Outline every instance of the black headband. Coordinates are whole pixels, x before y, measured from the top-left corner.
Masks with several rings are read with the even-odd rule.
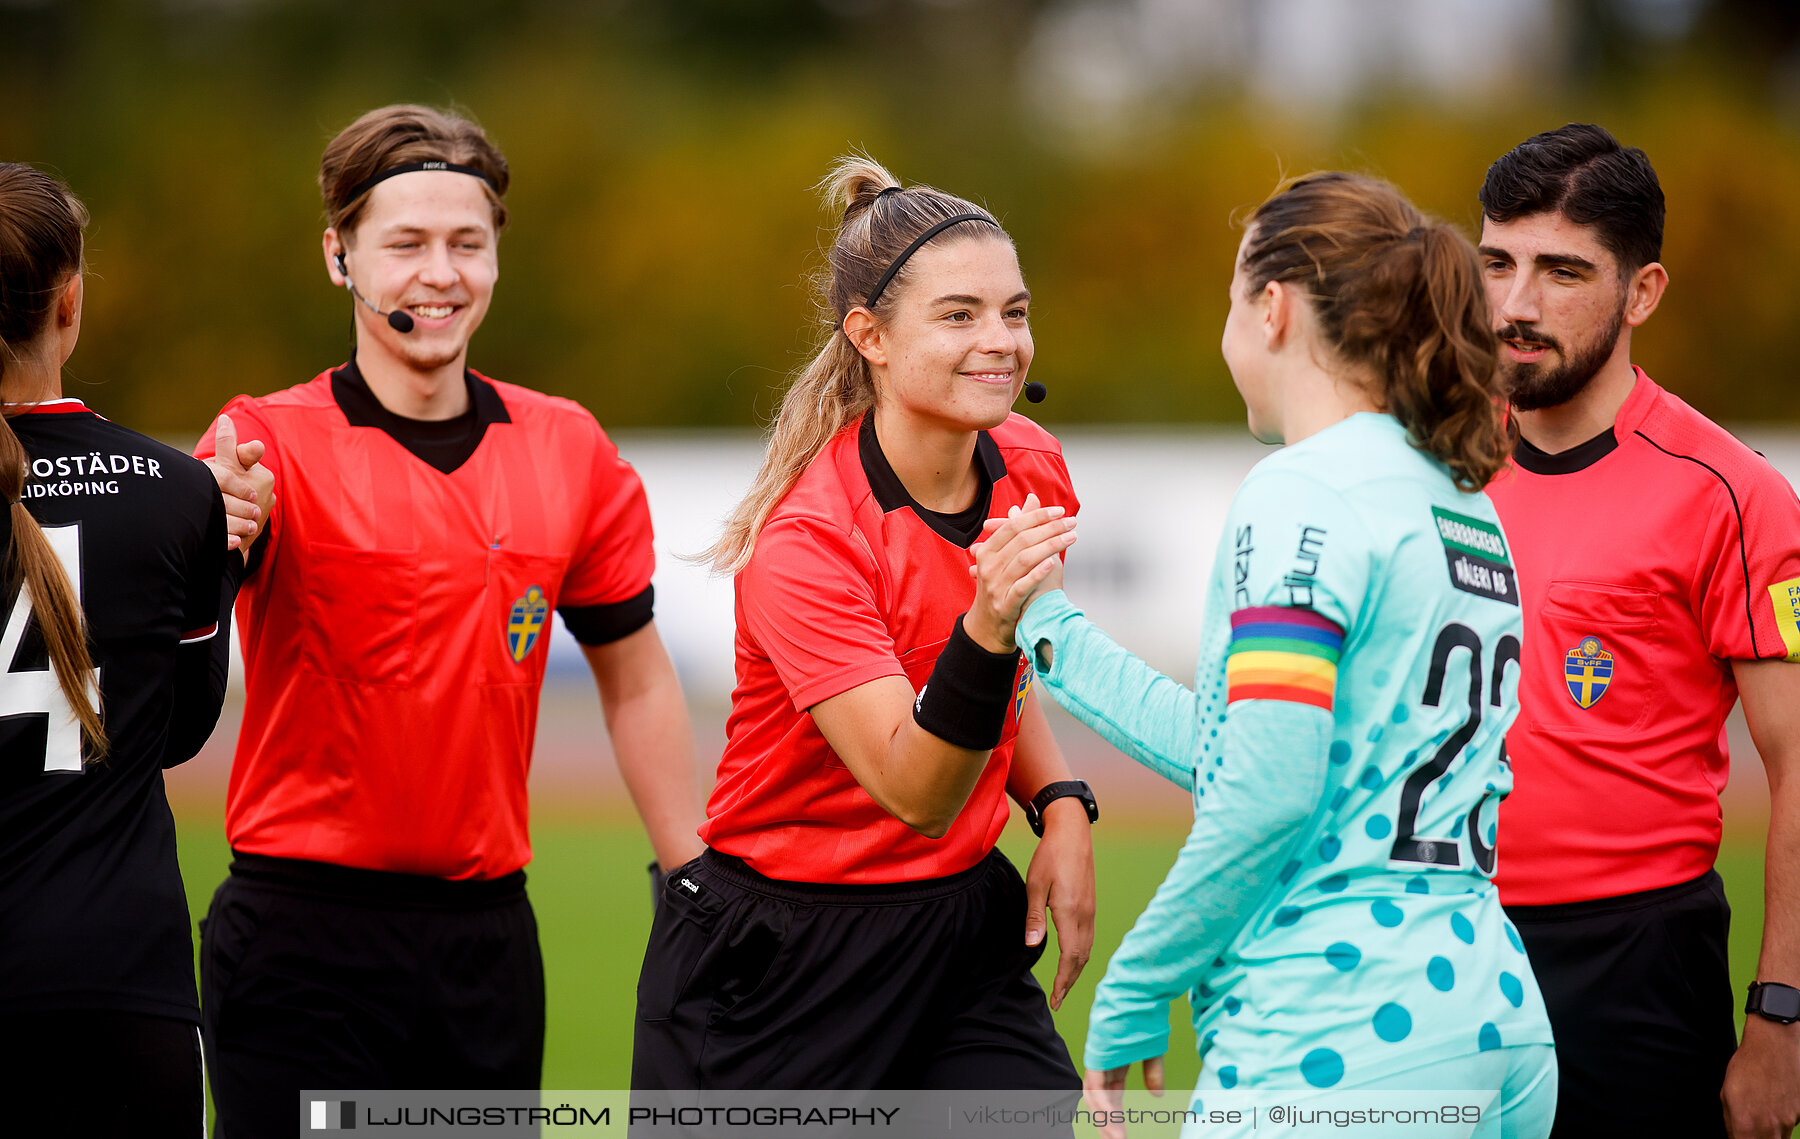
[[[384,170],[356,185],[343,200],[347,203],[354,201],[385,180],[406,173],[422,171],[444,171],[460,173],[478,178],[498,195],[499,191],[487,174],[476,168],[441,160],[428,160],[395,166]]]
[[[1001,229],[997,222],[987,216],[978,214],[961,214],[943,220],[929,228],[910,244],[893,262],[878,280],[866,299],[865,306],[872,310],[887,286],[908,260],[917,250],[942,231],[960,223],[973,221],[989,224]]]

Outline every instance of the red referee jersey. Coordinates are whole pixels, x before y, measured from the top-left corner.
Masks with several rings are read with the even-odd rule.
[[[469,375],[483,433],[472,454],[449,474],[425,463],[381,427],[351,423],[326,372],[306,384],[262,397],[239,397],[226,407],[241,439],[263,439],[278,498],[258,567],[239,593],[237,612],[246,669],[247,700],[228,792],[227,833],[234,851],[455,879],[488,879],[515,872],[529,860],[526,787],[552,609],[613,604],[646,596],[653,568],[650,521],[640,482],[591,415],[574,402]],[[199,453],[211,454],[210,431]]]
[[[966,531],[914,504],[882,455],[874,434],[858,421],[830,441],[764,525],[749,563],[736,579],[736,687],[718,779],[700,835],[712,848],[740,857],[768,878],[800,882],[860,884],[912,881],[949,875],[971,867],[993,848],[1009,816],[1005,789],[1017,726],[1032,673],[1022,662],[1001,742],[947,835],[935,841],[919,835],[875,803],[825,742],[807,709],[876,678],[905,675],[916,690],[926,682],[955,621],[975,597]],[[983,517],[1001,516],[1031,493],[1074,516],[1079,507],[1057,441],[1035,423],[1017,414],[978,440],[976,455],[992,493]]]
[[[1518,718],[1506,741],[1516,786],[1501,808],[1498,884],[1507,905],[1555,904],[1614,896],[1687,882],[1713,867],[1720,838],[1719,794],[1729,773],[1722,727],[1737,698],[1731,659],[1800,659],[1800,506],[1792,487],[1766,460],[1639,372],[1612,431],[1570,451],[1550,456],[1522,444],[1512,466],[1488,487],[1511,545],[1526,613]]]

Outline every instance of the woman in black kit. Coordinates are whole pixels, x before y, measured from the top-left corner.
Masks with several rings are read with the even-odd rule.
[[[0,632],[0,1086],[8,1090],[6,1129],[15,1134],[198,1135],[203,1129],[204,1095],[189,921],[161,770],[192,757],[212,731],[222,705],[227,663],[223,617],[243,561],[229,550],[252,538],[262,511],[246,499],[227,507],[205,464],[103,418],[62,393],[61,371],[79,336],[83,291],[82,231],[87,213],[65,186],[29,166],[0,163],[0,401],[0,576],[4,582]],[[246,445],[236,456],[254,462],[258,446]]]

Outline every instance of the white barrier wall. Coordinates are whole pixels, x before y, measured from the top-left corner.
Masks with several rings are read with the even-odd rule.
[[[1269,451],[1238,428],[1173,431],[1144,429],[1075,430],[1059,433],[1081,503],[1079,542],[1067,558],[1069,595],[1120,642],[1184,683],[1191,680],[1206,582],[1229,500],[1249,469]],[[647,487],[656,529],[658,568],[655,579],[657,623],[696,706],[723,705],[733,682],[733,612],[731,583],[677,557],[700,549],[715,537],[721,519],[747,487],[761,453],[759,437],[743,432],[624,432],[616,436],[624,456],[635,465]],[[1739,436],[1765,453],[1792,483],[1800,480],[1800,432],[1750,429]],[[585,672],[585,663],[559,623],[551,648],[553,670]]]

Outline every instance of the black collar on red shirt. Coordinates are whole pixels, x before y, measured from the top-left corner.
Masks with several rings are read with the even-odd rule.
[[[1614,450],[1618,445],[1614,430],[1609,427],[1602,433],[1585,442],[1563,451],[1552,454],[1541,450],[1520,437],[1515,448],[1514,461],[1522,469],[1538,475],[1557,475],[1574,473],[1589,467]]]
[[[503,400],[493,386],[466,368],[464,376],[471,402],[466,412],[450,420],[424,421],[400,416],[382,406],[362,376],[354,358],[331,375],[333,397],[350,426],[373,427],[381,430],[422,461],[446,474],[453,473],[476,452],[490,424],[512,422]]]
[[[874,496],[884,512],[910,507],[935,533],[966,549],[979,538],[991,504],[993,484],[1006,476],[1006,466],[998,446],[986,431],[979,432],[975,449],[978,491],[970,508],[954,513],[942,513],[925,508],[910,496],[881,449],[874,427],[873,411],[864,416],[858,439],[860,460]]]

